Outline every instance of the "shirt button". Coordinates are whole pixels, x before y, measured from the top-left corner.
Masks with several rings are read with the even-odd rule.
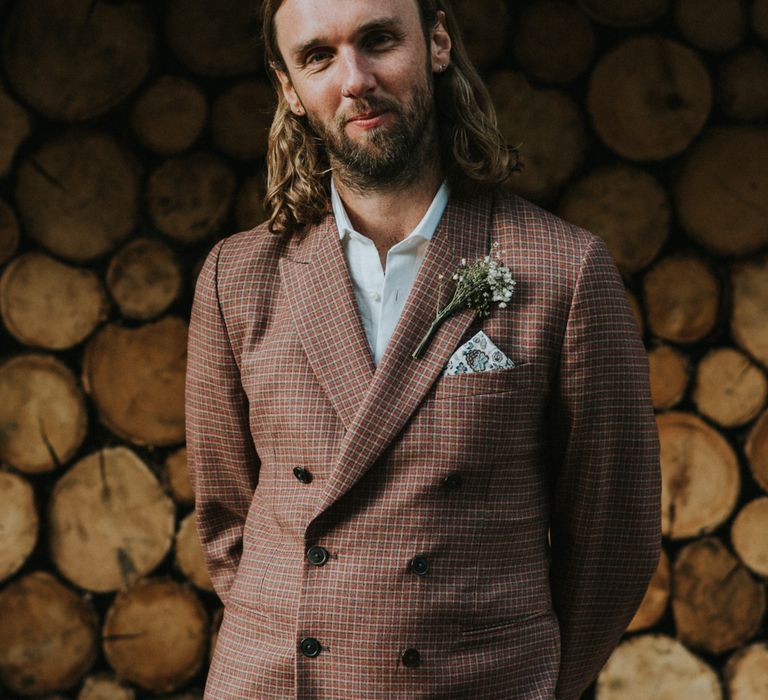
[[[403,664],[407,667],[417,667],[420,663],[420,654],[418,650],[414,648],[408,648],[402,653],[401,657]]]
[[[300,482],[304,483],[308,483],[312,481],[312,476],[310,472],[306,469],[302,467],[298,466],[293,468],[293,472],[295,476]]]
[[[329,556],[327,550],[321,546],[312,546],[307,551],[306,556],[310,563],[316,566],[323,566],[327,561]]]
[[[461,474],[457,472],[454,472],[444,477],[442,481],[443,487],[447,490],[452,491],[458,489],[461,485],[463,480]]]
[[[418,575],[423,576],[428,572],[429,568],[429,563],[427,559],[422,555],[417,555],[410,561],[409,565],[412,572]]]
[[[380,301],[381,297],[380,293],[374,290],[373,290],[369,293],[371,298],[375,301]]]
[[[308,657],[316,657],[320,652],[320,643],[316,638],[310,637],[305,637],[300,642],[300,646],[302,654]]]

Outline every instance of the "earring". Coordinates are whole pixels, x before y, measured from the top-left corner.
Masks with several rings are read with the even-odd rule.
[[[447,63],[443,63],[438,66],[438,72],[441,73],[445,71],[447,69],[448,65]]]

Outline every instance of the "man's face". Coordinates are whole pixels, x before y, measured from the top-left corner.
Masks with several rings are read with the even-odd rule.
[[[297,114],[305,113],[312,128],[323,141],[339,176],[351,186],[366,187],[407,180],[422,168],[424,159],[437,156],[434,147],[433,93],[431,73],[445,56],[446,50],[440,37],[426,45],[416,0],[285,0],[275,15],[276,39],[288,73],[278,72],[286,99]]]

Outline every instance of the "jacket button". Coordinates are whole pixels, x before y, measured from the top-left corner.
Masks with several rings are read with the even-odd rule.
[[[429,563],[425,556],[417,555],[410,561],[409,565],[412,572],[418,575],[423,576],[428,572],[429,568]]]
[[[312,546],[307,551],[306,556],[310,563],[316,566],[322,566],[328,559],[328,552],[323,546]]]
[[[403,652],[401,656],[403,664],[407,667],[417,667],[420,663],[420,655],[418,650],[414,648],[408,648]]]
[[[306,469],[302,467],[298,466],[293,468],[293,472],[295,476],[300,482],[304,483],[308,483],[312,481],[312,476],[310,472]]]
[[[463,480],[461,474],[457,472],[454,472],[444,477],[442,482],[445,489],[451,491],[458,489],[461,485]]]
[[[300,642],[300,646],[302,654],[308,657],[316,657],[320,652],[320,643],[316,638],[310,637],[305,637]]]

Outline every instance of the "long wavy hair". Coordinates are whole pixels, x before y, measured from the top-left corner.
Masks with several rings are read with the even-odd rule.
[[[434,90],[440,155],[444,172],[454,195],[468,196],[480,189],[502,184],[520,165],[517,148],[506,144],[498,127],[496,113],[487,89],[467,53],[457,21],[446,0],[415,0],[419,8],[423,32],[428,46],[431,31],[438,22],[437,12],[442,10],[446,17],[446,28],[452,40],[451,62],[447,71],[434,75]],[[320,221],[330,209],[330,163],[323,144],[310,127],[306,117],[293,114],[283,94],[275,71],[288,72],[277,47],[274,17],[283,0],[264,0],[262,16],[266,65],[278,97],[276,110],[269,133],[267,190],[264,202],[270,232],[291,234]]]

